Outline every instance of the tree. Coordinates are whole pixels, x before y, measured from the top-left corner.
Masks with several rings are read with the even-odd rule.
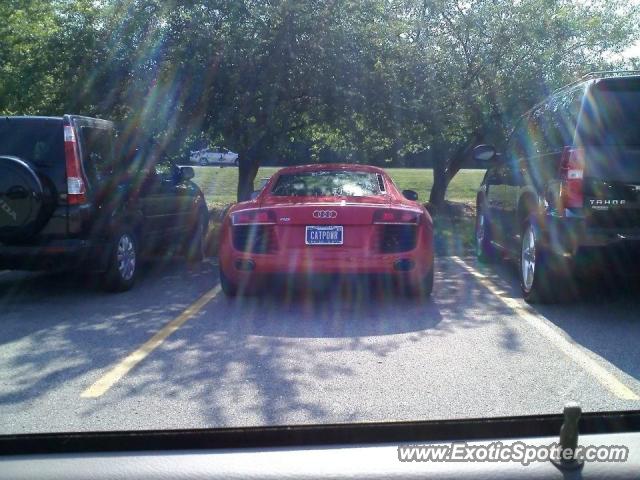
[[[436,206],[443,203],[447,185],[468,158],[473,145],[483,141],[500,142],[519,115],[556,88],[575,79],[587,71],[608,66],[610,53],[621,51],[638,33],[638,8],[619,1],[572,2],[565,0],[505,0],[460,2],[447,0],[412,3],[411,17],[414,21],[408,36],[430,62],[422,68],[431,68],[441,83],[439,93],[430,96],[441,121],[431,127],[434,149],[440,153],[434,166],[434,184],[429,201]]]
[[[52,71],[55,60],[55,53],[48,48],[50,40],[59,33],[60,26],[57,21],[53,7],[46,1],[25,2],[14,0],[0,2],[0,36],[2,43],[0,50],[0,111],[5,114],[26,113],[36,113],[57,103],[57,84],[59,80]]]
[[[434,184],[429,201],[436,206],[443,204],[448,184],[467,159],[476,142],[500,143],[518,116],[556,88],[591,70],[618,66],[614,56],[638,38],[639,8],[620,0],[467,0],[208,0],[109,0],[101,2],[90,0],[8,0],[0,5],[3,21],[0,27],[0,114],[56,114],[73,112],[120,120],[124,135],[151,137],[172,157],[183,155],[194,142],[222,144],[240,153],[238,200],[248,199],[260,164],[267,159],[356,162],[392,166],[428,159],[434,165]]]

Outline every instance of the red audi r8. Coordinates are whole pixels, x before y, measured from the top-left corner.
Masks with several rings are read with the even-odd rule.
[[[222,288],[227,296],[260,289],[266,280],[275,276],[312,278],[327,274],[368,274],[393,280],[392,284],[408,293],[429,296],[433,286],[433,226],[431,216],[417,200],[417,194],[412,191],[400,192],[384,170],[372,166],[331,164],[283,168],[273,175],[254,199],[234,205],[227,213],[223,221],[219,254],[220,278]]]

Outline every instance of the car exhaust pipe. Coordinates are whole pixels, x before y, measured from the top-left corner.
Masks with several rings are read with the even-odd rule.
[[[255,268],[255,262],[252,260],[245,260],[239,259],[235,261],[235,267],[237,270],[244,271],[253,271]]]
[[[394,262],[394,269],[397,271],[409,271],[413,269],[415,265],[414,261],[409,259],[399,259]]]

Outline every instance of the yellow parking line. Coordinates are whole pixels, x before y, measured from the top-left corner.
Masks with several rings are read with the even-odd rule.
[[[200,311],[204,306],[218,295],[221,290],[219,285],[204,294],[199,299],[184,310],[180,315],[170,322],[137,349],[120,361],[81,394],[82,398],[95,398],[101,396],[140,362],[146,358],[150,353],[163,343],[164,340]]]
[[[597,361],[585,353],[567,334],[563,334],[561,329],[520,300],[505,296],[504,291],[499,288],[486,276],[481,273],[458,257],[451,257],[455,262],[473,276],[487,289],[498,298],[521,318],[526,321],[565,355],[576,363],[618,398],[626,400],[640,400],[639,396]]]

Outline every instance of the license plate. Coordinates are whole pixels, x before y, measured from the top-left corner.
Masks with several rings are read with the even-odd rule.
[[[306,226],[306,234],[305,243],[308,245],[343,245],[343,226]]]

